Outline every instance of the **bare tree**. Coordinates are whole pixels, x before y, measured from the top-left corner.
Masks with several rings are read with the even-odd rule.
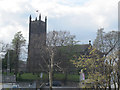
[[[105,36],[104,28],[100,28],[99,30],[98,28],[96,39],[94,41],[93,46],[99,50],[99,51],[104,52],[105,52],[104,47],[104,34]]]
[[[49,74],[49,78],[50,90],[52,90],[53,75],[53,69],[54,71],[53,67],[56,66],[61,72],[63,69],[63,68],[59,66],[59,63],[61,62],[54,61],[55,57],[56,54],[58,49],[57,48],[61,46],[65,46],[77,44],[75,43],[79,42],[75,40],[75,36],[70,34],[70,32],[64,31],[52,31],[47,34],[46,42],[46,46],[41,45],[44,46],[39,49],[41,49],[40,52],[41,50],[42,61],[43,59],[45,63],[48,68],[48,70],[47,68]],[[44,69],[42,65],[39,66]]]
[[[107,33],[106,34],[103,30],[105,29],[102,28],[100,29],[98,29],[97,36],[93,44],[93,46],[106,55],[104,56],[106,56],[112,51],[117,49],[118,45],[118,33],[119,35],[118,31],[111,31]]]
[[[108,74],[109,77],[105,79],[109,80],[108,81],[108,85],[110,89],[111,87],[111,82],[110,84],[111,78],[112,78],[112,74],[116,74],[115,71],[116,70],[112,68],[115,66],[116,60],[118,60],[118,57],[115,57],[119,54],[114,55],[114,53],[118,51],[118,42],[119,44],[118,40],[118,36],[120,33],[117,31],[111,31],[107,33],[105,33],[103,34],[103,30],[102,28],[101,33],[98,31],[99,34],[102,34],[101,37],[102,35],[102,38],[98,38],[98,34],[94,42],[94,47],[95,47],[103,53],[106,58],[104,62],[106,62],[104,66],[104,74],[108,75],[106,74]],[[117,76],[115,75],[113,75],[113,76]],[[104,43],[101,43],[102,42]]]

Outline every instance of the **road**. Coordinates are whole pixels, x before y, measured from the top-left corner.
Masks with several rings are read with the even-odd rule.
[[[0,87],[5,88],[16,88],[14,87],[19,88],[36,88],[36,83],[32,83],[32,85],[29,84],[31,83],[2,83],[1,82]]]
[[[65,87],[67,86],[64,86],[60,87],[53,87],[53,90],[80,90],[80,88],[76,87],[71,87],[69,86]],[[41,88],[40,90],[49,90],[49,87],[43,87],[45,88]]]
[[[13,88],[15,85],[17,89],[17,85],[19,89],[20,88],[30,88],[35,89],[36,85],[34,82],[30,87],[30,84],[28,83],[21,83],[17,84],[13,83],[6,83],[2,84],[1,82],[0,87],[1,88]],[[61,87],[53,87],[53,90],[79,90],[79,88],[75,87],[67,87],[63,86]],[[49,87],[47,86],[44,87],[37,90],[49,90]]]

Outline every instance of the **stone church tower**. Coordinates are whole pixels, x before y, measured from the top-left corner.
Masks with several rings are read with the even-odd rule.
[[[37,21],[37,16],[35,20],[32,20],[32,18],[30,14],[29,21],[29,38],[28,53],[27,68],[28,72],[38,72],[42,70],[40,67],[42,63],[43,64],[44,61],[42,59],[40,54],[41,50],[42,47],[45,46],[46,46],[46,37],[47,23],[47,17],[45,17],[45,21],[42,21],[41,19],[41,15],[39,15],[39,19]]]

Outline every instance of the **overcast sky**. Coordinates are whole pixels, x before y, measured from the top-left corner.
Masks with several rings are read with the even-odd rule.
[[[81,45],[82,44],[88,43],[89,40],[94,40],[96,36],[97,29],[101,27],[104,27],[106,32],[113,30],[117,30],[118,26],[118,4],[118,0],[0,0],[0,41],[7,42],[5,43],[10,43],[13,38],[15,33],[19,31],[22,31],[23,35],[27,40],[28,38],[28,25],[29,17],[30,13],[32,15],[32,19],[36,19],[34,18],[39,15],[36,12],[36,10],[39,10],[39,14],[40,12],[42,16],[42,20],[44,21],[46,15],[48,18],[48,31],[55,30],[66,30],[72,32],[70,33],[76,35],[76,39],[81,41]]]

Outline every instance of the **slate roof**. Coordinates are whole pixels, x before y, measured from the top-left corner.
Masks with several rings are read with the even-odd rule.
[[[56,48],[60,50],[60,51],[64,51],[64,53],[71,53],[69,52],[78,53],[86,53],[84,52],[88,51],[88,46],[89,48],[90,44],[83,44],[79,45],[75,45],[71,46],[73,45],[69,46],[61,46],[63,47],[59,46]]]

